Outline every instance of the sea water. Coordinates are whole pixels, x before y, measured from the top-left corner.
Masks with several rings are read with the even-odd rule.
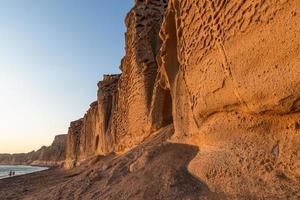
[[[35,172],[42,171],[48,169],[47,167],[28,166],[16,165],[0,165],[0,179],[6,178],[10,176],[9,175],[10,171],[14,171],[15,172],[15,176],[27,174]]]

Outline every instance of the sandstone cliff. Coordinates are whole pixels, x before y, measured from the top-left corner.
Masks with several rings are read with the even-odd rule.
[[[176,132],[173,139],[178,142],[184,142],[199,146],[200,150],[198,154],[190,163],[189,170],[193,175],[206,183],[211,190],[230,195],[245,195],[263,198],[267,197],[286,198],[289,194],[300,190],[300,161],[299,108],[300,90],[300,30],[299,1],[294,0],[276,1],[264,1],[260,0],[248,1],[229,0],[225,1],[187,1],[171,0],[166,13],[161,33],[163,43],[160,54],[160,65],[159,72],[162,78],[163,86],[169,88],[172,95],[174,124]]]
[[[199,151],[188,165],[189,172],[200,181],[204,182],[211,191],[234,197],[265,198],[286,198],[299,195],[300,187],[300,70],[300,5],[298,0],[256,0],[250,1],[226,0],[137,0],[135,5],[126,18],[126,54],[121,64],[122,74],[107,76],[99,83],[98,98],[91,106],[84,118],[71,123],[68,138],[66,167],[71,168],[96,155],[106,155],[112,152],[122,154],[140,143],[160,129],[170,124],[174,125],[175,132],[171,139],[174,142],[197,146]]]
[[[19,165],[27,165],[48,166],[61,166],[63,163],[65,159],[66,143],[67,139],[67,135],[57,135],[54,140],[50,147],[42,146],[39,150],[30,152],[29,153],[15,154],[0,154],[0,164]]]
[[[136,1],[136,4],[126,17],[126,24],[127,28],[126,39],[126,54],[121,63],[121,68],[122,74],[118,75],[105,75],[103,79],[98,85],[98,98],[96,102],[92,103],[90,108],[82,119],[71,123],[69,130],[67,153],[67,158],[65,166],[69,168],[80,163],[90,157],[96,155],[105,155],[114,152],[123,152],[142,142],[146,137],[150,135],[149,118],[148,118],[151,107],[151,99],[158,68],[156,57],[160,48],[161,42],[159,35],[161,25],[164,11],[167,5],[166,0],[156,1],[152,0],[150,1]]]

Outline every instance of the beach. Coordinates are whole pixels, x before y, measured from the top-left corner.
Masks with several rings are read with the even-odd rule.
[[[223,195],[212,192],[206,185],[189,174],[187,170],[187,165],[192,158],[197,154],[198,149],[194,146],[164,142],[169,136],[169,132],[163,132],[145,141],[142,145],[137,147],[123,155],[112,154],[105,156],[99,156],[93,157],[87,160],[79,167],[69,170],[65,170],[61,168],[55,168],[35,173],[0,180],[0,200],[49,200],[100,199],[111,200],[122,199],[142,199],[146,200],[161,199],[179,200],[186,199],[195,200],[200,199],[226,199]]]
[[[36,172],[41,171],[48,169],[47,167],[32,166],[18,165],[0,165],[0,179],[8,178],[8,177],[12,176],[16,176],[28,174]]]
[[[47,170],[29,174],[12,177],[6,178],[0,180],[0,194],[1,200],[5,200],[26,199],[35,199],[33,194],[39,192],[37,193],[43,192],[43,190],[54,186],[59,183],[64,179],[65,171],[60,169],[49,169]]]

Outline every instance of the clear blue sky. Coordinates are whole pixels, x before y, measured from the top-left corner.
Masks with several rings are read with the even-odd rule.
[[[125,27],[124,20],[127,13],[133,5],[133,0],[0,0],[0,153],[25,152],[38,149],[42,145],[49,145],[55,135],[66,133],[70,122],[83,116],[90,103],[96,99],[97,83],[105,73],[118,73],[121,58],[124,54],[124,39]]]

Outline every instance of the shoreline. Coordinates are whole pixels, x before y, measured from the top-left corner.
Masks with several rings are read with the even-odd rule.
[[[6,166],[10,167],[8,166],[15,167],[29,167],[38,168],[38,170],[27,173],[18,174],[11,176],[8,175],[0,176],[0,180],[8,179],[11,178],[18,177],[31,174],[40,172],[45,171],[50,169],[54,169],[54,167],[42,166],[26,165],[18,165],[4,164],[0,164],[0,166]]]
[[[56,162],[55,160],[56,163],[60,163],[58,164],[49,165],[37,164],[31,164],[27,163],[29,164],[23,163],[25,164],[21,164],[17,163],[19,164],[9,163],[10,164],[4,163],[0,163],[0,166],[24,166],[39,167],[43,167],[54,168],[58,168],[63,165],[64,161],[60,161]],[[49,162],[51,162],[50,160]]]
[[[19,175],[17,176],[0,179],[0,194],[1,200],[16,199],[22,199],[26,197],[32,197],[34,193],[39,193],[45,190],[58,184],[64,180],[67,173],[66,171],[60,168],[48,168],[48,169],[41,171],[34,172],[26,174]]]

